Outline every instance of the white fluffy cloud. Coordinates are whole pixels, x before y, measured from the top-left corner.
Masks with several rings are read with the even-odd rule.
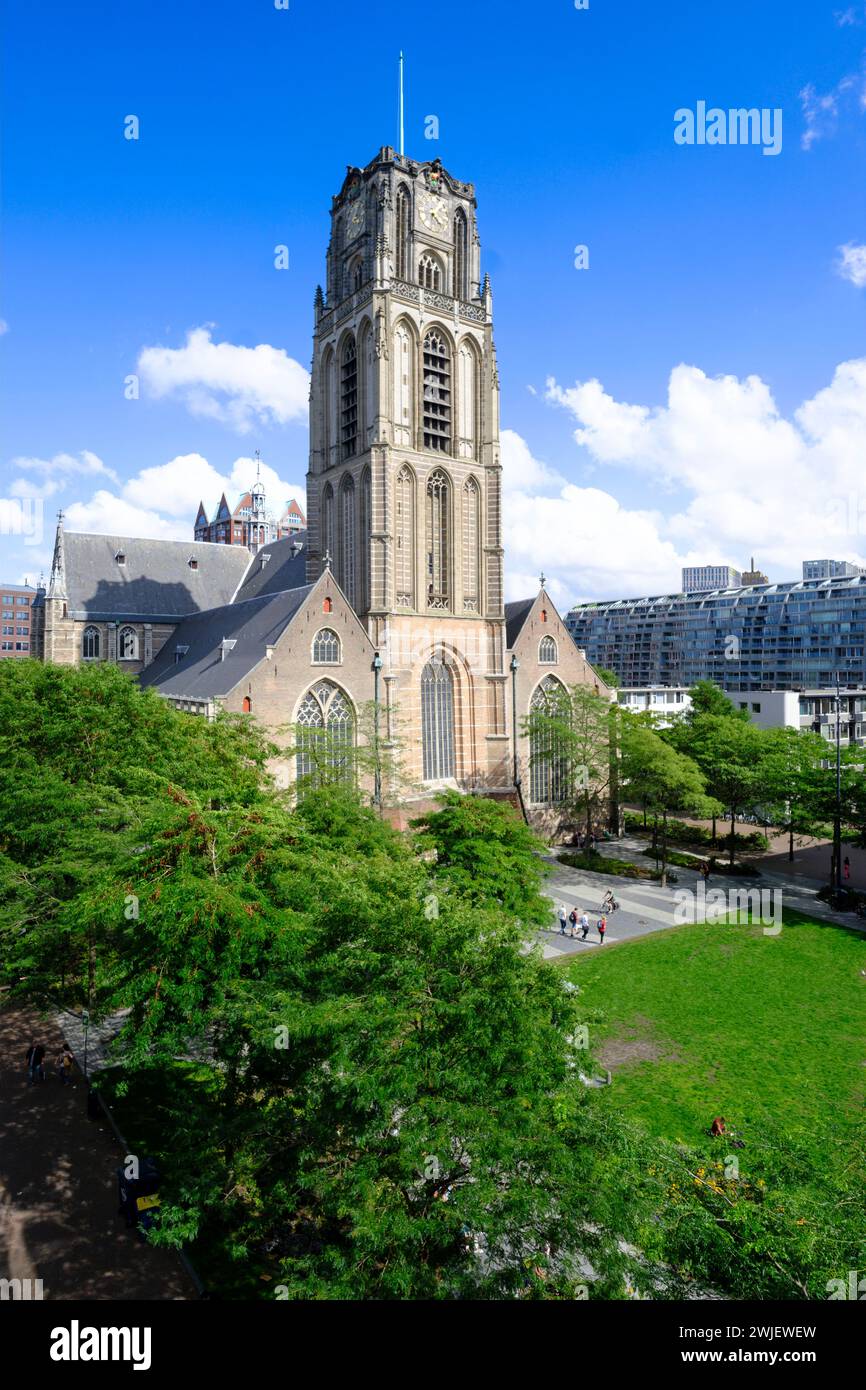
[[[866,286],[866,245],[851,243],[847,243],[839,248],[839,260],[837,264],[838,273],[859,288]]]
[[[560,604],[581,598],[631,596],[678,590],[681,565],[722,562],[745,568],[752,554],[772,578],[797,578],[802,559],[829,556],[866,564],[866,486],[863,441],[866,436],[866,358],[840,364],[831,383],[785,419],[766,384],[760,378],[710,377],[694,366],[679,365],[671,373],[666,406],[651,406],[617,401],[595,380],[565,388],[550,379],[546,398],[576,418],[574,437],[596,469],[591,488],[563,481],[532,457],[524,441],[506,430],[503,437],[508,597],[533,591],[541,568],[551,578],[550,590]],[[634,485],[665,502],[664,509],[629,507],[621,500]],[[519,485],[509,487],[509,470]]]
[[[116,483],[119,477],[114,470],[106,466],[98,456],[91,451],[83,450],[76,456],[61,452],[46,460],[36,457],[17,457],[12,460],[12,468],[20,471],[24,475],[12,480],[9,489],[9,496],[19,498],[50,497],[65,487],[74,477],[102,475]]]
[[[154,397],[179,396],[194,415],[209,417],[228,425],[240,433],[248,433],[256,423],[284,423],[305,418],[308,406],[309,372],[283,350],[263,343],[251,348],[224,342],[214,343],[208,325],[188,331],[185,346],[177,349],[158,346],[146,347],[140,351],[137,366],[143,383]]]

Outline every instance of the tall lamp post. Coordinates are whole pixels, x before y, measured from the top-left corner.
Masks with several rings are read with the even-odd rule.
[[[836,805],[834,821],[834,845],[835,885],[837,892],[842,888],[841,843],[841,705],[840,680],[837,672],[835,701],[836,717],[835,739],[836,745]]]
[[[381,815],[381,770],[379,732],[380,686],[380,674],[383,664],[380,654],[377,650],[373,657],[374,689],[374,801],[377,810]]]
[[[512,733],[513,755],[513,777],[515,786],[519,791],[520,783],[518,756],[518,747],[516,678],[519,667],[519,662],[515,654],[511,654],[510,669],[512,680]]]

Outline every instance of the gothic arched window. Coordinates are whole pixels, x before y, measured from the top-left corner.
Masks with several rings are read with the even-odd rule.
[[[341,433],[342,459],[352,458],[357,452],[358,404],[358,373],[356,343],[353,336],[349,336],[343,348],[341,359],[340,401],[341,405]]]
[[[332,629],[324,628],[317,632],[313,642],[312,657],[313,661],[317,663],[338,664],[341,659],[341,647],[339,635]]]
[[[84,631],[82,641],[82,655],[84,659],[98,659],[100,654],[100,636],[98,628],[91,626],[87,626]]]
[[[465,213],[460,209],[457,213],[454,220],[453,243],[453,294],[456,299],[469,300],[468,283],[467,226]]]
[[[429,478],[426,491],[427,608],[446,609],[450,606],[451,536],[450,517],[450,483],[446,474],[437,469]]]
[[[538,658],[540,663],[553,664],[558,661],[557,646],[554,638],[550,636],[545,636],[540,640]]]
[[[334,352],[329,349],[327,353],[323,367],[324,401],[324,417],[323,462],[325,468],[337,460],[335,450],[338,441],[336,425],[336,403],[337,399],[336,382],[336,365]]]
[[[365,469],[362,475],[360,491],[360,512],[359,516],[360,538],[358,574],[359,579],[358,592],[359,603],[362,611],[366,611],[370,605],[370,551],[371,511],[371,477],[369,469]]]
[[[442,660],[433,657],[424,667],[421,677],[422,748],[423,780],[434,781],[455,777],[454,714],[453,682],[450,671]]]
[[[361,289],[363,282],[363,258],[358,255],[352,262],[349,268],[348,283],[349,292],[356,292]]]
[[[328,483],[325,488],[322,500],[322,562],[327,556],[333,564],[336,541],[334,527],[334,494],[332,485]]]
[[[394,407],[394,443],[413,447],[412,431],[413,427],[413,372],[412,339],[408,328],[404,322],[397,326],[394,336],[393,385]]]
[[[395,215],[395,262],[396,276],[406,282],[409,278],[408,268],[409,264],[408,256],[410,233],[410,210],[409,197],[406,190],[402,185],[397,192]]]
[[[465,458],[474,458],[476,451],[476,356],[474,350],[467,342],[460,344],[457,357],[457,431],[459,456]]]
[[[338,579],[350,604],[355,606],[356,552],[355,484],[351,477],[346,477],[342,483],[339,494],[340,504],[340,527]]]
[[[568,699],[566,689],[556,677],[548,674],[535,690],[530,702],[530,798],[533,803],[556,804],[563,802],[568,795],[568,762],[557,738],[555,729],[547,722],[561,711],[566,718],[568,711]]]
[[[316,786],[327,783],[352,781],[353,773],[353,752],[355,740],[355,721],[352,706],[343,692],[329,681],[322,680],[307,692],[300,704],[296,720],[297,730],[296,768],[298,781],[306,786]]]
[[[399,470],[395,484],[395,594],[397,607],[415,608],[415,479],[411,470],[405,465]]]
[[[121,629],[118,638],[118,657],[123,660],[138,659],[138,638],[135,629],[127,626]]]
[[[252,701],[250,696],[244,696],[242,702],[242,713],[252,713]]]
[[[465,481],[462,491],[463,507],[463,602],[464,610],[475,612],[479,611],[480,593],[480,496],[478,485],[474,478],[470,478]]]
[[[423,407],[424,447],[434,451],[451,452],[451,373],[450,350],[445,338],[436,330],[432,330],[425,336],[423,356]]]
[[[442,288],[442,271],[438,260],[430,254],[424,254],[419,260],[418,283],[425,289],[439,292]]]

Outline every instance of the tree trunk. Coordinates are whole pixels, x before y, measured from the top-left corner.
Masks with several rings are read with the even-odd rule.
[[[661,870],[661,886],[666,886],[667,848],[666,807],[663,811],[662,828]]]
[[[716,837],[716,817],[717,816],[713,815],[712,820],[712,843],[715,847]]]
[[[731,807],[731,823],[729,849],[729,858],[731,866],[733,866],[735,857],[735,807]]]
[[[793,862],[794,858],[794,835],[793,824],[789,828],[789,843],[788,856],[789,862]]]

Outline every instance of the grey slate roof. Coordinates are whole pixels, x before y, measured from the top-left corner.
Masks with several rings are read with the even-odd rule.
[[[66,589],[71,616],[104,619],[173,620],[230,602],[250,563],[250,553],[245,547],[67,532],[63,536]],[[125,554],[125,564],[119,564],[114,557],[119,553]],[[198,561],[195,571],[189,565],[190,557]]]
[[[153,662],[140,673],[139,680],[142,687],[152,687],[160,694],[177,699],[203,700],[225,696],[241,682],[265,656],[267,646],[277,641],[314,587],[307,586],[224,605],[189,617],[182,621],[164,645]],[[235,646],[221,659],[222,638],[235,640]],[[176,647],[186,645],[189,649],[179,662],[175,661]]]
[[[512,650],[532,607],[535,602],[535,597],[506,604],[504,609],[506,626],[506,648]]]
[[[266,594],[271,594],[304,586],[306,582],[306,531],[298,531],[294,537],[287,537],[264,546],[252,557],[252,562],[237,596],[238,601]]]

